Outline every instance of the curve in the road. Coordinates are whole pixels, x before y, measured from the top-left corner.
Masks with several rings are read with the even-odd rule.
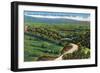
[[[72,48],[64,53],[59,57],[55,59],[55,61],[62,60],[63,60],[62,56],[63,58],[63,55],[70,53],[74,53],[73,52],[78,50],[78,45],[71,43],[70,46],[71,44]]]

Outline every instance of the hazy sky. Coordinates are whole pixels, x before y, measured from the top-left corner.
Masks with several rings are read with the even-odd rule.
[[[70,19],[84,21],[90,21],[90,14],[88,13],[76,13],[62,12],[50,12],[36,11],[24,11],[24,15],[32,17],[41,18],[49,18],[53,19],[57,18]]]

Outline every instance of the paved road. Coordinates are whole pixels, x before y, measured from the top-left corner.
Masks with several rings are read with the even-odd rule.
[[[72,43],[69,45],[72,45],[72,48],[64,53],[59,57],[55,59],[56,61],[59,60],[64,60],[62,59],[63,55],[70,53],[72,53],[77,50],[78,50],[78,45]]]

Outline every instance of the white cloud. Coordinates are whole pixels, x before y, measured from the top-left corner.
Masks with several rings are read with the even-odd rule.
[[[76,20],[83,21],[90,21],[90,17],[85,18],[81,16],[49,16],[37,15],[32,15],[24,14],[27,16],[39,18],[48,18],[55,19],[59,18],[68,19]]]

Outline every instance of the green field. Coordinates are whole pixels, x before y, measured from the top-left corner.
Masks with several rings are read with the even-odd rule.
[[[27,26],[27,32],[24,32],[24,61],[42,61],[53,60],[58,57],[64,52],[63,50],[64,46],[69,45],[69,43],[73,43],[78,45],[80,50],[76,51],[75,52],[71,54],[67,54],[63,56],[64,61],[65,60],[70,59],[81,59],[90,58],[90,27],[89,22],[86,22],[82,23],[84,22],[76,23],[77,24],[71,23],[58,24],[54,24],[40,23],[36,23],[29,22],[25,23],[25,26]],[[67,40],[61,40],[64,39],[67,38]]]

